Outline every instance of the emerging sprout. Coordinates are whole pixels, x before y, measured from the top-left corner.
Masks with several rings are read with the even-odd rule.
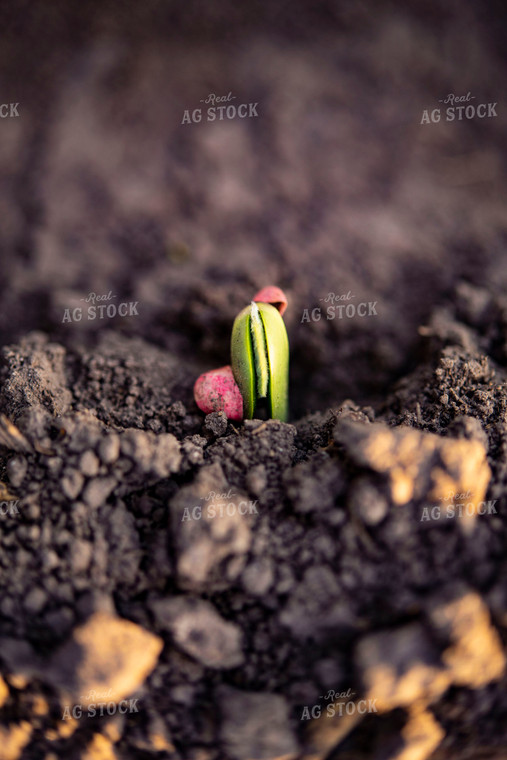
[[[287,334],[282,315],[287,305],[286,297],[278,287],[270,286],[259,291],[252,302],[239,313],[234,322],[231,339],[231,367],[227,366],[201,375],[194,385],[194,397],[199,408],[206,413],[223,410],[229,419],[250,419],[254,416],[260,400],[266,399],[268,415],[286,422],[288,415],[288,372],[289,350]]]
[[[270,417],[286,420],[288,412],[288,365],[289,351],[287,334],[283,320],[276,308],[269,304],[252,302],[249,306],[242,310],[235,320],[232,333],[231,343],[232,370],[243,399],[243,416],[247,419],[253,418],[258,400],[266,398],[268,403],[268,412]]]

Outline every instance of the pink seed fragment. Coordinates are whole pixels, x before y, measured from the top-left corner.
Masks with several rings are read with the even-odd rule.
[[[253,301],[272,304],[276,308],[277,308],[282,316],[287,307],[287,299],[283,291],[279,288],[275,286],[267,286],[263,288],[254,296]]]
[[[230,364],[220,368],[203,373],[196,381],[194,385],[194,398],[198,407],[206,414],[218,411],[224,411],[228,419],[238,421],[243,419],[243,400],[238,386],[234,378]]]

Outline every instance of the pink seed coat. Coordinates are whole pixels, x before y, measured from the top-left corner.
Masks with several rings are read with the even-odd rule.
[[[269,303],[279,310],[281,316],[287,308],[287,299],[283,291],[279,288],[275,286],[266,286],[257,293],[252,300],[256,302]]]
[[[243,400],[238,386],[234,378],[230,364],[220,368],[203,373],[196,381],[194,385],[194,396],[197,406],[206,414],[218,411],[224,411],[228,419],[238,421],[243,419]]]

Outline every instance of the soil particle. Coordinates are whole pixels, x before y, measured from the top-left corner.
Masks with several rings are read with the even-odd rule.
[[[215,435],[217,437],[219,437],[225,433],[227,429],[228,420],[224,412],[223,411],[219,412],[213,412],[207,415],[205,421],[205,428]]]
[[[298,745],[289,723],[287,705],[282,697],[273,694],[246,692],[228,687],[221,687],[217,694],[222,713],[221,732],[221,740],[228,755],[235,760],[246,760],[253,758],[264,760],[282,757],[290,760],[298,755]]]
[[[101,462],[107,465],[112,464],[117,461],[120,453],[120,439],[118,435],[110,434],[105,437],[100,443],[98,449],[98,454]]]
[[[83,494],[83,500],[90,508],[96,508],[104,503],[112,491],[116,484],[116,480],[111,477],[107,477],[103,478],[96,478],[87,484]]]
[[[231,500],[220,497],[231,490],[219,463],[202,467],[193,484],[183,487],[171,501],[170,508],[179,582],[185,588],[196,591],[224,589],[241,574],[251,542],[251,516],[240,512],[241,493],[235,493]],[[227,503],[233,503],[235,507],[231,514],[226,509]]]
[[[9,378],[3,389],[5,411],[14,422],[26,406],[44,405],[53,414],[63,414],[68,408],[72,399],[67,383],[65,364],[66,351],[62,346],[51,343],[43,333],[34,333],[23,341],[15,351],[9,347],[3,348],[3,355],[5,360]]]
[[[27,463],[26,458],[20,456],[18,457],[13,457],[9,460],[7,468],[7,474],[11,485],[15,488],[19,488],[22,484],[25,478],[27,470]]]
[[[61,485],[63,493],[68,499],[73,500],[77,498],[81,492],[85,481],[84,478],[78,470],[70,469],[66,469],[65,474],[61,481]]]
[[[81,456],[79,464],[79,468],[83,475],[87,477],[93,477],[97,475],[99,470],[99,461],[93,451],[88,450]]]
[[[234,668],[242,664],[244,660],[242,648],[242,632],[237,626],[224,620],[216,611],[211,603],[197,599],[177,597],[172,599],[163,599],[152,603],[156,624],[163,629],[171,633],[177,646],[206,667],[222,669]]]
[[[262,558],[253,562],[247,566],[242,575],[242,581],[246,593],[254,596],[264,596],[271,589],[274,579],[274,574],[273,563],[268,559],[262,559]]]

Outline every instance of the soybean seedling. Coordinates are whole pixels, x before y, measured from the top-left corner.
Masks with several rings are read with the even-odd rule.
[[[206,413],[223,410],[230,420],[252,419],[264,399],[269,417],[286,421],[288,416],[288,375],[289,349],[287,333],[282,317],[287,305],[286,297],[278,287],[270,286],[258,292],[252,302],[239,313],[234,322],[231,338],[231,364],[200,376],[194,385],[194,397],[199,408]]]

